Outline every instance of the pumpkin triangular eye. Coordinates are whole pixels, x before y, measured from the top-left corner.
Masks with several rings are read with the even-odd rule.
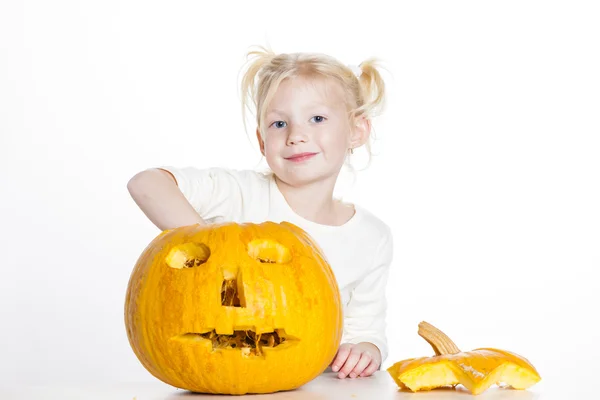
[[[276,241],[271,239],[255,239],[248,243],[248,253],[250,257],[262,263],[278,263],[282,264],[291,262],[291,252],[287,247]]]
[[[171,249],[165,260],[169,267],[177,269],[196,267],[207,262],[211,254],[209,247],[202,243],[185,243]]]

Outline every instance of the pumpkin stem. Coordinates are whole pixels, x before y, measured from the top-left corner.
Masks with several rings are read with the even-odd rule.
[[[434,351],[437,356],[447,354],[453,354],[460,353],[460,349],[456,345],[447,335],[427,322],[423,321],[424,322],[419,323],[419,327],[418,334],[426,340],[432,347]]]

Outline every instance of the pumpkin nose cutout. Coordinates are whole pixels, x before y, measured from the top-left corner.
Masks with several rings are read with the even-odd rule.
[[[202,243],[185,243],[171,249],[165,260],[167,265],[172,268],[178,269],[196,267],[207,262],[211,254],[209,247]]]
[[[238,285],[237,279],[224,279],[222,283],[221,292],[221,303],[223,306],[236,307],[246,307],[245,300],[243,294],[243,290],[239,290]]]
[[[248,243],[248,253],[250,257],[262,263],[289,263],[292,259],[290,250],[288,248],[276,241],[271,239],[255,239]]]

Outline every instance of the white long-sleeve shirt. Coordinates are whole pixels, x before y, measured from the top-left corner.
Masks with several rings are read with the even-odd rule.
[[[279,222],[288,221],[305,230],[320,246],[335,275],[340,291],[344,317],[344,329],[341,343],[371,342],[379,348],[383,362],[388,354],[386,335],[386,303],[385,289],[393,253],[392,235],[388,226],[368,211],[356,205],[354,217],[341,226],[322,225],[305,219],[293,211],[280,191],[272,175],[250,170],[235,170],[220,168],[199,169],[194,167],[177,168],[170,166],[161,167],[173,174],[181,191],[191,205],[207,223],[232,222],[243,223],[247,222],[256,223],[267,221]]]

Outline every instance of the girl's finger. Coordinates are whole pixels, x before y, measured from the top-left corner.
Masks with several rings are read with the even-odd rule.
[[[362,373],[362,374],[359,376],[364,377],[370,376],[377,371],[379,367],[379,363],[377,361],[373,360],[372,360],[370,364],[367,367]]]
[[[351,371],[349,376],[352,378],[356,378],[357,377],[371,364],[372,360],[371,354],[367,352],[363,352],[358,362],[352,371]]]
[[[354,347],[350,352],[350,353],[339,373],[338,376],[340,378],[345,378],[354,368],[358,362],[360,358],[361,354],[360,350],[356,350]]]
[[[341,345],[335,358],[333,362],[332,363],[332,371],[337,372],[339,371],[342,366],[346,361],[350,353],[352,346],[351,346],[344,344],[342,345]]]

